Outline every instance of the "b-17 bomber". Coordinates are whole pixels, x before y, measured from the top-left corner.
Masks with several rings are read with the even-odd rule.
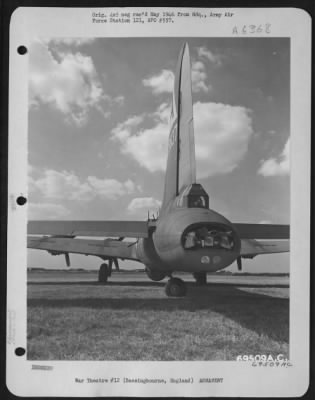
[[[28,248],[45,250],[54,255],[65,254],[66,264],[70,267],[70,253],[97,256],[103,260],[98,276],[99,282],[106,283],[111,275],[113,266],[119,270],[119,260],[133,260],[144,264],[147,277],[154,281],[160,281],[168,277],[165,289],[167,296],[180,297],[186,295],[186,286],[183,280],[172,275],[178,271],[192,273],[198,285],[206,284],[208,272],[213,272],[224,269],[236,261],[239,269],[242,270],[242,258],[252,258],[258,255],[285,252],[289,252],[289,225],[234,223],[230,221],[223,215],[210,208],[209,195],[196,180],[196,168],[194,134],[191,68],[188,44],[184,44],[178,58],[174,83],[169,129],[168,155],[166,168],[163,201],[158,216],[141,221],[28,221]]]

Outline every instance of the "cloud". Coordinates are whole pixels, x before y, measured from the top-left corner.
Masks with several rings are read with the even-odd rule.
[[[138,134],[130,135],[122,142],[122,152],[130,155],[142,166],[146,168],[151,172],[165,170],[167,150],[168,125],[160,121],[158,124],[151,128],[140,131]]]
[[[64,37],[56,38],[56,37],[48,40],[48,43],[59,44],[61,44],[69,46],[74,46],[79,47],[88,44],[90,44],[96,40],[96,38],[92,37]]]
[[[274,158],[270,158],[266,160],[261,160],[261,165],[257,173],[266,177],[271,176],[280,176],[289,175],[290,171],[290,139],[288,139],[285,145],[283,150],[279,156]]]
[[[31,219],[40,219],[44,218],[46,219],[63,217],[70,214],[70,211],[64,206],[59,204],[51,203],[29,203],[28,206],[28,218]]]
[[[153,114],[150,115],[158,122],[160,121],[164,123],[168,123],[170,118],[171,109],[171,105],[168,103],[162,103]]]
[[[174,74],[172,71],[163,69],[158,75],[155,75],[142,81],[143,85],[152,89],[153,94],[158,95],[162,93],[172,93],[174,85]],[[196,93],[201,92],[207,93],[211,87],[206,83],[207,77],[206,69],[204,63],[200,61],[196,61],[192,63],[191,73],[192,85],[192,91]]]
[[[173,91],[174,79],[174,74],[172,71],[163,69],[158,75],[154,75],[149,78],[143,80],[142,82],[144,86],[149,87],[152,89],[153,94],[170,93]]]
[[[211,88],[211,86],[210,85],[206,83],[207,79],[207,75],[204,63],[200,61],[196,61],[192,63],[191,75],[192,83],[192,91],[196,93],[201,92],[207,93]]]
[[[129,117],[126,121],[118,124],[112,131],[113,137],[123,142],[123,141],[127,140],[130,135],[130,131],[135,127],[136,127],[142,123],[144,119],[144,115],[137,115]]]
[[[195,138],[197,169],[197,176],[200,178],[208,177],[214,175],[229,173],[235,169],[244,157],[248,149],[248,143],[253,133],[252,122],[249,109],[241,106],[232,106],[220,103],[205,103],[197,102],[194,106],[194,123],[196,139]]]
[[[98,78],[92,58],[78,52],[74,54],[69,53],[52,52],[43,42],[37,41],[32,44],[30,51],[29,78],[29,101],[31,107],[37,107],[42,103],[47,104],[54,108],[63,114],[68,122],[81,126],[86,123],[90,109],[94,107],[101,109],[101,102],[107,98],[104,93],[100,82]]]
[[[29,176],[29,191],[35,193],[39,193],[46,199],[64,199],[74,201],[89,201],[96,197],[114,200],[122,196],[133,193],[141,190],[129,179],[124,182],[121,182],[115,179],[100,179],[94,176],[88,176],[85,181],[80,180],[73,172],[63,171],[59,172],[54,170],[48,169],[43,172],[36,178]]]
[[[124,96],[120,95],[118,97],[117,95],[114,99],[113,97],[113,102],[120,106],[122,106],[124,104],[125,98]]]
[[[115,179],[100,179],[93,176],[88,176],[87,180],[93,192],[98,196],[110,199],[116,199],[124,195],[133,193],[136,191],[136,187],[134,183],[129,179],[124,182],[120,182]]]
[[[121,153],[129,155],[137,161],[140,165],[152,172],[164,170],[166,161],[168,130],[168,124],[166,118],[167,107],[164,102],[156,111],[146,117],[151,118],[151,122],[155,123],[152,128],[144,129],[140,129],[139,126],[144,120],[143,116],[134,116],[129,118],[124,122],[117,125],[112,131],[112,137],[120,143],[121,147]]]
[[[86,182],[81,182],[79,178],[72,172],[64,171],[59,172],[51,169],[48,169],[43,171],[37,179],[32,177],[31,176],[29,188],[31,192],[40,192],[44,198],[51,199],[85,200],[89,200],[92,196],[92,191],[90,185]]]
[[[123,122],[118,124],[113,130],[113,132],[119,132],[124,130],[128,130],[133,127],[135,127],[139,125],[143,122],[144,119],[144,115],[133,115],[135,116],[130,116],[127,120]]]
[[[233,106],[217,103],[199,103],[194,104],[194,119],[197,168],[197,176],[201,178],[231,172],[237,167],[247,152],[249,141],[253,133],[250,110],[240,106]],[[166,167],[166,161],[168,145],[169,126],[165,117],[168,110],[165,102],[150,116],[153,124],[151,128],[141,128],[141,123],[138,127],[126,128],[123,124],[119,124],[126,129],[119,130],[115,128],[112,132],[113,136],[120,142],[122,153],[129,155],[141,165],[151,172],[164,171]]]
[[[144,197],[142,198],[134,198],[129,204],[127,208],[130,213],[134,213],[140,210],[144,210],[158,209],[161,205],[161,201],[157,200],[152,197]]]
[[[203,45],[202,47],[198,47],[196,48],[198,56],[199,57],[205,59],[209,61],[217,66],[220,66],[222,63],[222,56],[218,54],[215,54],[205,47]]]

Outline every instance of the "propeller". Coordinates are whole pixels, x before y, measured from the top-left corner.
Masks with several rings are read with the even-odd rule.
[[[242,262],[241,257],[238,257],[237,260],[237,266],[239,271],[242,271]]]
[[[69,253],[65,253],[65,259],[67,267],[70,267],[70,258]]]

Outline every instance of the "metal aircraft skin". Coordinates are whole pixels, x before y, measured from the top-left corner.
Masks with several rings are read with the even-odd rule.
[[[172,277],[174,271],[192,272],[198,284],[206,284],[206,273],[225,269],[235,261],[241,270],[241,258],[252,258],[260,254],[280,253],[289,251],[289,225],[253,224],[232,223],[222,215],[209,208],[209,197],[201,185],[196,182],[196,173],[191,76],[189,49],[187,43],[182,47],[177,63],[170,120],[170,130],[168,148],[168,154],[163,201],[158,218],[145,221],[28,221],[28,248],[45,250],[54,255],[64,254],[68,267],[70,263],[69,253],[73,253],[97,256],[108,262],[101,265],[99,272],[99,281],[106,283],[112,271],[112,263],[118,268],[118,259],[136,260],[144,264],[148,277],[156,282],[170,276],[166,286],[166,295],[171,296],[184,296],[186,292],[186,285],[181,279]],[[92,237],[104,237],[103,240],[75,238],[79,236]],[[125,241],[124,238],[134,238],[134,241]]]

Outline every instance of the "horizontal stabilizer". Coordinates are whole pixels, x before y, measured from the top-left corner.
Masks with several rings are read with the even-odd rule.
[[[241,239],[290,239],[290,225],[285,225],[263,224],[237,223],[233,223],[233,225],[236,229]]]
[[[241,251],[240,255],[245,258],[247,257],[251,258],[257,255],[266,254],[281,253],[290,251],[290,244],[289,240],[263,240],[259,241],[252,239],[242,239],[241,242]]]
[[[28,221],[28,234],[37,235],[54,235],[77,236],[88,236],[111,237],[122,237],[145,238],[149,237],[150,222],[144,221],[49,221]]]

